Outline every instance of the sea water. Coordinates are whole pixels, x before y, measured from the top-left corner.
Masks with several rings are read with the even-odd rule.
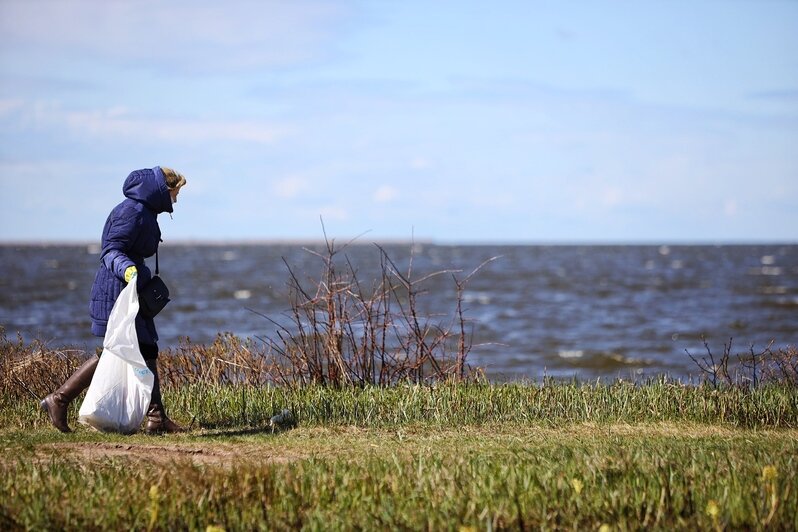
[[[489,377],[538,379],[544,376],[612,377],[635,378],[665,374],[680,378],[701,374],[688,354],[705,356],[702,337],[718,355],[731,340],[733,354],[766,347],[772,340],[774,349],[798,344],[798,246],[794,245],[499,245],[377,244],[360,243],[343,248],[335,257],[340,269],[354,268],[361,287],[368,291],[382,278],[383,268],[394,269],[408,280],[428,279],[419,284],[418,309],[426,319],[451,325],[457,298],[455,278],[462,280],[488,260],[466,283],[462,298],[472,349],[467,362],[484,368]],[[166,243],[160,249],[161,274],[169,286],[173,300],[156,319],[162,347],[177,346],[184,336],[195,342],[211,342],[220,331],[263,340],[274,336],[275,322],[290,325],[289,281],[292,273],[305,286],[314,289],[324,270],[325,246],[320,244],[246,244],[182,245]],[[52,347],[74,346],[92,351],[103,342],[91,335],[88,308],[91,286],[100,258],[98,245],[8,245],[0,246],[0,322],[9,337],[38,338]],[[381,249],[391,260],[383,261]]]

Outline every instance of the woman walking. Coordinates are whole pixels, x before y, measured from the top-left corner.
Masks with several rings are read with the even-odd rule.
[[[117,298],[127,283],[134,281],[140,290],[153,276],[143,260],[156,253],[162,237],[156,216],[162,212],[172,213],[180,190],[186,183],[185,177],[170,168],[157,167],[130,172],[123,185],[124,200],[112,210],[105,224],[102,235],[101,261],[92,287],[90,307],[93,335],[105,337],[109,315]],[[155,376],[151,400],[147,413],[146,433],[183,432],[182,428],[167,417],[162,401],[157,365],[158,337],[154,321],[139,314],[136,318],[136,330],[140,350],[147,366]],[[53,425],[62,432],[70,432],[67,420],[68,405],[91,383],[99,358],[95,355],[87,361],[57,390],[41,400],[41,406],[48,414]]]

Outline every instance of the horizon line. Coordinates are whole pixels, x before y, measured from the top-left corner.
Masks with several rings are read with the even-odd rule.
[[[338,237],[326,239],[327,241],[345,245],[387,244],[416,245],[465,246],[632,246],[717,246],[798,245],[798,240],[772,239],[684,239],[674,238],[652,239],[541,239],[534,240],[506,239],[450,239],[385,237],[366,239],[361,235],[357,237]],[[287,238],[178,238],[162,242],[163,245],[188,246],[247,246],[270,245],[317,245],[326,243],[324,238]],[[24,246],[28,247],[45,246],[100,246],[99,240],[72,238],[57,239],[51,238],[7,239],[0,238],[0,246]]]

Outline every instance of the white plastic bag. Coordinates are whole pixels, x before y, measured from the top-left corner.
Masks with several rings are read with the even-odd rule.
[[[155,376],[147,367],[139,349],[135,325],[135,320],[139,307],[135,278],[123,290],[116,301],[109,317],[106,333],[103,344],[103,352],[79,412],[79,422],[104,432],[133,433],[137,431],[149,406]]]

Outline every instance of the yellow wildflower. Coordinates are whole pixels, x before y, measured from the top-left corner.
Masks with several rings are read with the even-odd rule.
[[[571,480],[571,484],[573,488],[577,495],[580,495],[582,490],[584,486],[583,482],[580,480],[575,478]]]
[[[225,531],[224,527],[217,525],[208,525],[206,529],[206,532],[225,532]]]
[[[717,502],[713,500],[709,500],[706,509],[706,513],[715,520],[716,520],[720,513],[720,509]]]
[[[612,527],[610,525],[606,524],[602,524],[599,529],[599,532],[610,532],[612,531]]]
[[[765,482],[774,481],[778,476],[778,471],[773,465],[768,465],[763,468],[762,473],[762,480]]]

